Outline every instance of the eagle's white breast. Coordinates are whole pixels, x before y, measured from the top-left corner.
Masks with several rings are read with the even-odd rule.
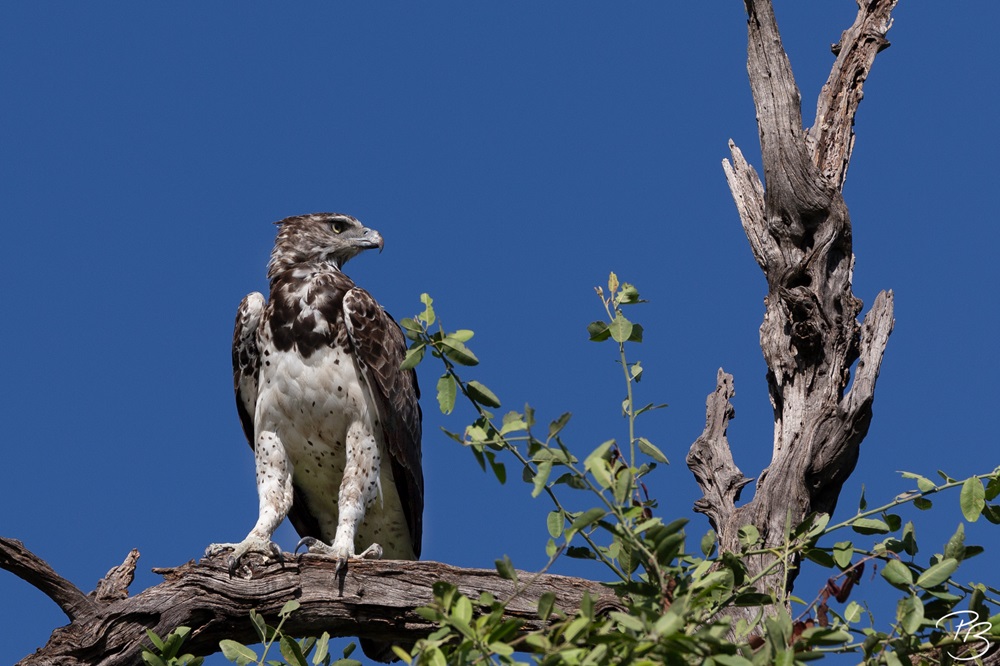
[[[279,351],[266,343],[261,361],[260,385],[255,417],[257,446],[279,446],[283,448],[295,480],[320,528],[323,539],[332,541],[337,531],[339,494],[343,485],[363,488],[362,502],[368,507],[356,538],[358,544],[380,543],[387,559],[413,559],[401,506],[389,464],[383,464],[385,445],[377,414],[369,406],[373,403],[363,376],[352,357],[341,347],[321,347],[305,358],[297,350]],[[358,483],[343,484],[345,472],[356,477]]]

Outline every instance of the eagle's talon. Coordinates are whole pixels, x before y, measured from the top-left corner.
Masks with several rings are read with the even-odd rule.
[[[242,565],[244,557],[250,553],[256,553],[261,555],[266,559],[272,559],[284,564],[284,558],[279,546],[273,540],[251,536],[239,543],[217,543],[209,545],[205,552],[205,557],[210,558],[226,550],[232,551],[225,561],[230,577],[234,577]]]
[[[373,559],[381,559],[384,550],[379,544],[374,543],[360,553],[353,552],[353,548],[347,547],[339,547],[335,545],[329,545],[313,537],[303,537],[296,546],[295,553],[301,546],[306,546],[309,553],[329,557],[336,560],[334,575],[338,575],[347,565],[350,560]]]
[[[307,552],[312,552],[313,544],[322,543],[313,537],[306,536],[300,539],[295,548],[293,553],[297,554],[301,547],[306,546],[307,548]]]

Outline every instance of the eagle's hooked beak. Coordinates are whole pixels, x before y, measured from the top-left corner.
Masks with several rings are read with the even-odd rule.
[[[379,232],[373,229],[365,228],[359,238],[354,241],[354,244],[361,249],[371,249],[378,248],[381,253],[384,246],[384,240]]]

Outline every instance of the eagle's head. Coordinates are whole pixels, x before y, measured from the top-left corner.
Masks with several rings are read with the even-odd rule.
[[[378,231],[364,227],[355,217],[338,213],[315,213],[313,214],[290,217],[276,223],[280,228],[268,267],[268,278],[301,264],[327,264],[339,269],[350,259],[366,249],[382,249],[384,242]]]

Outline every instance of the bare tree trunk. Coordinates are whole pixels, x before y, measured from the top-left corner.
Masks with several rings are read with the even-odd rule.
[[[277,613],[288,600],[297,599],[302,607],[290,616],[283,627],[292,636],[317,636],[326,631],[335,636],[357,636],[410,645],[438,627],[415,613],[415,608],[432,603],[434,582],[450,582],[475,601],[482,592],[489,592],[498,600],[509,600],[504,617],[521,621],[521,634],[543,628],[537,614],[538,598],[547,591],[556,594],[556,607],[570,613],[577,611],[585,593],[595,600],[595,611],[625,610],[612,591],[598,582],[556,575],[518,572],[518,583],[500,578],[494,570],[460,568],[429,561],[352,561],[343,579],[334,578],[334,561],[311,555],[297,557],[287,554],[285,564],[269,563],[254,568],[251,579],[231,578],[225,564],[210,560],[154,571],[163,575],[166,581],[129,598],[127,592],[139,554],[133,549],[123,564],[112,569],[91,595],[86,595],[14,539],[0,538],[0,568],[9,570],[41,590],[63,609],[71,623],[54,631],[47,645],[21,660],[17,666],[112,666],[142,664],[141,648],[151,644],[144,632],[148,627],[163,637],[181,625],[194,629],[183,650],[199,656],[218,652],[220,639],[226,638],[249,644],[258,642],[248,614],[253,608],[275,626]]]
[[[709,396],[706,427],[686,459],[705,495],[694,507],[708,516],[724,550],[739,551],[738,530],[747,524],[757,527],[766,546],[780,546],[788,523],[798,525],[812,512],[833,512],[843,484],[854,468],[872,416],[872,399],[882,357],[893,325],[893,292],[881,292],[861,325],[856,321],[863,304],[852,293],[853,252],[850,217],[841,193],[854,142],[853,123],[865,80],[877,53],[889,45],[885,37],[896,0],[860,0],[857,18],[834,48],[837,57],[818,101],[816,124],[809,130],[802,129],[800,94],[781,41],[770,0],[745,0],[748,17],[748,70],[758,117],[765,185],[731,141],[732,160],[722,164],[748,240],[767,281],[766,309],[760,335],[774,417],[773,454],[769,465],[760,475],[753,500],[737,509],[740,488],[750,482],[735,465],[725,433],[732,414],[733,378],[720,369],[717,390]],[[763,579],[762,591],[789,592],[795,579],[795,568],[780,566]],[[752,575],[765,570],[774,560],[763,556],[748,561]]]

